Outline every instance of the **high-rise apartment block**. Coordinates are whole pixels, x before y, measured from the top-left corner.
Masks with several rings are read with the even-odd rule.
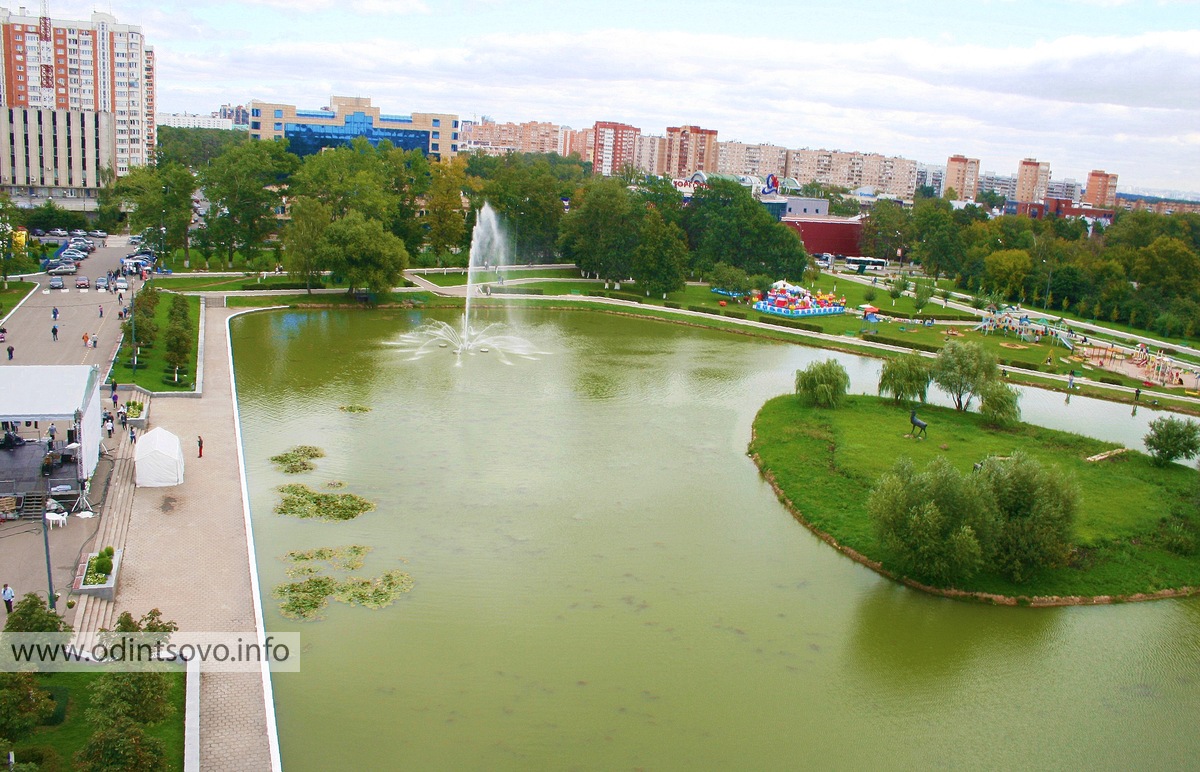
[[[563,135],[559,126],[548,122],[498,123],[485,117],[480,121],[462,121],[460,150],[480,151],[492,155],[514,152],[547,154],[563,152]]]
[[[0,152],[0,187],[21,204],[37,205],[39,199],[53,198],[73,209],[93,209],[100,169],[111,167],[119,175],[153,161],[156,142],[154,104],[155,58],[139,26],[119,24],[113,15],[97,12],[88,20],[61,20],[0,7],[0,99],[5,107]]]
[[[640,129],[626,124],[611,122],[596,122],[593,127],[593,173],[605,176],[612,176],[627,168],[635,168],[637,139],[640,134]]]
[[[716,173],[718,165],[717,131],[691,125],[687,126],[671,127],[666,128],[667,152],[665,174],[671,177],[680,178],[688,176],[697,171]]]
[[[787,148],[768,144],[749,144],[738,142],[719,142],[717,171],[721,174],[739,174],[750,175],[764,178],[772,174],[781,177],[785,176],[788,152]]]
[[[1078,203],[1080,200],[1082,192],[1082,186],[1075,180],[1070,178],[1066,178],[1062,180],[1056,180],[1052,179],[1048,182],[1046,194],[1046,198],[1053,198]]]
[[[365,137],[373,146],[384,140],[390,141],[393,146],[407,150],[417,149],[435,160],[451,159],[457,154],[460,140],[458,116],[451,114],[415,113],[408,115],[387,115],[371,105],[370,98],[332,96],[329,107],[318,110],[299,110],[293,105],[268,103],[253,99],[250,103],[250,136],[252,140],[266,140],[287,139],[291,152],[304,156],[320,152],[323,148],[346,146],[355,138]]]
[[[1118,175],[1099,170],[1092,170],[1089,174],[1083,198],[1084,202],[1096,208],[1111,209],[1116,208],[1116,196]]]
[[[1050,167],[1048,162],[1039,162],[1035,159],[1028,158],[1022,160],[1019,164],[1018,169],[1015,200],[1019,203],[1029,203],[1041,201],[1045,198],[1050,178]]]
[[[1000,175],[990,170],[980,175],[976,193],[990,192],[1001,194],[1006,200],[1015,200],[1016,192],[1016,177],[1011,175]]]
[[[856,152],[800,149],[787,151],[786,175],[803,185],[811,182],[847,188],[853,190],[869,186],[879,192],[900,197],[911,197],[915,191],[917,178],[917,162],[908,159]]]
[[[667,149],[666,137],[649,135],[639,135],[635,153],[635,166],[639,171],[656,176],[665,176]]]
[[[970,158],[960,155],[951,155],[947,161],[942,192],[943,197],[952,188],[958,200],[974,200],[978,185],[979,169],[979,159]]]
[[[213,117],[231,120],[233,125],[236,127],[248,128],[249,122],[249,111],[244,105],[236,105],[226,104],[221,106],[217,112],[213,113]]]

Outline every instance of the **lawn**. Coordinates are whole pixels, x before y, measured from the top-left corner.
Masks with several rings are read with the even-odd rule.
[[[169,324],[169,315],[172,295],[165,293],[161,297],[154,316],[158,326],[158,336],[153,347],[142,346],[138,359],[136,376],[132,367],[132,353],[127,336],[113,365],[112,376],[119,383],[134,383],[150,391],[189,391],[193,389],[196,370],[199,331],[200,299],[194,296],[185,296],[188,302],[192,336],[191,363],[187,373],[181,374],[179,384],[168,380],[168,370],[165,359],[166,347],[164,337]]]
[[[1080,489],[1080,507],[1075,529],[1076,550],[1073,565],[1046,570],[1026,584],[1017,585],[995,574],[979,575],[959,588],[1012,596],[1126,595],[1189,586],[1200,586],[1200,556],[1173,552],[1165,546],[1180,529],[1193,542],[1200,533],[1194,519],[1197,470],[1183,465],[1153,466],[1146,455],[1132,450],[1103,463],[1084,460],[1117,445],[1025,424],[1011,433],[984,428],[978,414],[922,405],[920,415],[929,425],[930,440],[910,440],[907,408],[875,397],[849,397],[836,411],[804,407],[792,394],[770,400],[755,419],[752,449],[764,471],[771,474],[804,521],[842,544],[888,566],[894,559],[880,545],[866,514],[866,497],[878,477],[900,457],[910,457],[920,468],[939,455],[964,472],[989,455],[1008,456],[1018,449],[1067,475]]]
[[[285,274],[268,274],[262,278],[256,273],[232,275],[214,275],[203,273],[191,273],[180,275],[160,276],[156,275],[152,282],[163,289],[184,292],[210,291],[217,292],[234,292],[246,290],[297,289],[297,284],[303,284]],[[329,277],[324,277],[321,283],[314,284],[314,289],[325,287],[346,287],[345,282],[336,283]]]
[[[506,280],[519,279],[551,278],[560,279],[582,279],[580,270],[574,268],[556,269],[537,269],[511,268],[502,272]],[[467,273],[465,268],[452,269],[448,272],[418,271],[412,272],[429,282],[441,287],[454,286],[459,286],[467,283]],[[495,271],[477,270],[475,274],[476,282],[496,282],[500,275]]]
[[[25,281],[9,280],[7,289],[0,289],[0,316],[10,312],[21,300],[39,287],[39,283]]]
[[[41,673],[38,678],[43,687],[66,693],[68,697],[66,719],[60,725],[40,727],[29,737],[16,744],[14,749],[18,763],[22,760],[22,752],[35,748],[43,748],[43,759],[48,755],[56,755],[61,761],[58,767],[43,763],[43,769],[71,769],[74,754],[84,746],[94,730],[91,724],[85,721],[84,714],[90,705],[91,696],[87,686],[100,675],[94,672]],[[146,728],[146,733],[163,741],[166,746],[166,756],[173,769],[182,770],[184,754],[185,674],[181,669],[171,673],[170,701],[175,707],[174,713],[165,720],[154,726]]]

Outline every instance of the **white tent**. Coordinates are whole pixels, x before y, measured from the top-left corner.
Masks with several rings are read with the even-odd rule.
[[[184,481],[184,464],[182,446],[178,437],[165,429],[158,427],[147,432],[137,439],[135,454],[135,482],[138,487],[162,487],[178,485]]]
[[[63,422],[79,431],[78,440],[82,449],[78,457],[78,478],[84,480],[90,478],[96,466],[99,456],[102,431],[99,371],[95,366],[78,365],[74,366],[12,366],[0,368],[0,419],[14,421]]]

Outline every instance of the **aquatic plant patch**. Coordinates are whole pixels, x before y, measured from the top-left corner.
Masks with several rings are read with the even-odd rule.
[[[311,461],[312,459],[325,457],[324,451],[318,447],[302,445],[270,458],[284,473],[293,474],[314,470],[315,466]]]
[[[368,406],[357,404],[346,405],[340,406],[340,410],[351,413],[364,413],[369,412],[373,409]]]
[[[375,504],[364,498],[355,494],[347,493],[336,494],[319,492],[301,484],[290,484],[278,487],[284,497],[274,510],[278,514],[301,518],[314,518],[328,520],[350,520],[374,509]]]
[[[324,562],[336,569],[352,571],[362,567],[365,557],[373,548],[362,545],[350,545],[345,547],[327,548],[320,548],[304,551],[289,551],[283,559],[300,564],[314,562]]]

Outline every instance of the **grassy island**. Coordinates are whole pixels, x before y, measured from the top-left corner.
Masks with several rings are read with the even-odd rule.
[[[1020,585],[995,573],[983,572],[954,587],[934,589],[999,596],[1024,602],[1100,602],[1200,587],[1200,554],[1197,523],[1197,470],[1181,465],[1154,466],[1146,454],[1130,450],[1097,462],[1086,459],[1121,446],[1068,433],[1022,424],[1011,432],[985,428],[978,414],[922,405],[919,415],[929,423],[929,440],[909,439],[908,409],[889,400],[861,396],[847,397],[836,410],[808,407],[792,394],[769,400],[756,417],[750,452],[796,518],[846,553],[896,579],[895,558],[883,546],[867,513],[866,500],[876,481],[901,457],[908,457],[920,468],[939,456],[964,473],[989,456],[1007,457],[1019,450],[1074,480],[1080,494],[1070,558],[1065,565],[1043,569]]]

